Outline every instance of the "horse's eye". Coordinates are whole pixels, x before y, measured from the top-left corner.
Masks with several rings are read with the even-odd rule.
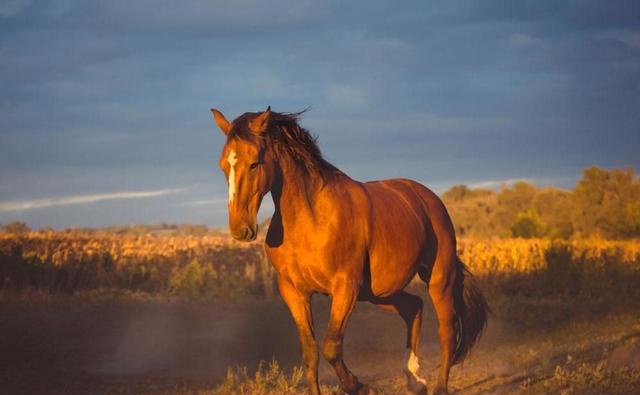
[[[255,162],[250,165],[250,170],[253,170],[257,168],[258,166],[258,162]]]

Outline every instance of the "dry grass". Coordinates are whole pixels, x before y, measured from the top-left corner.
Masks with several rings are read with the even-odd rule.
[[[556,258],[566,258],[571,263],[579,265],[587,265],[601,267],[614,264],[628,266],[636,270],[640,270],[640,240],[618,241],[595,239],[579,239],[567,241],[554,241],[547,239],[502,239],[480,240],[462,238],[458,243],[458,251],[461,258],[472,270],[476,275],[490,274],[521,273],[528,273],[543,270]],[[562,257],[556,256],[562,253],[568,254]]]
[[[142,236],[109,234],[82,234],[62,232],[32,232],[23,234],[0,234],[0,288],[20,290],[34,288],[52,292],[73,293],[91,290],[111,290],[132,291],[197,298],[236,298],[244,296],[272,296],[275,273],[263,255],[261,243],[238,243],[227,237],[213,236]],[[461,239],[458,245],[459,255],[473,273],[479,276],[501,276],[548,272],[560,275],[605,272],[640,272],[640,241],[607,241],[595,239],[566,241],[553,241],[546,239],[501,239],[485,240]]]
[[[276,360],[272,360],[268,365],[262,360],[255,372],[252,376],[249,375],[246,367],[229,368],[223,382],[210,391],[203,392],[202,394],[221,395],[231,394],[248,395],[293,395],[299,393],[304,375],[303,369],[299,367],[294,367],[291,374],[287,375],[280,367]]]
[[[244,296],[270,296],[273,291],[273,270],[263,257],[261,244],[255,243],[238,243],[227,237],[211,236],[141,236],[108,234],[81,234],[61,232],[33,232],[19,235],[0,234],[0,287],[6,289],[21,290],[32,288],[41,289],[54,293],[65,293],[70,294],[93,290],[114,290],[143,292],[154,294],[202,298],[238,298]]]

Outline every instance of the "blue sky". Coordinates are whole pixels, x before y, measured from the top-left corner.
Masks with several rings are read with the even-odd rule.
[[[573,186],[585,166],[640,168],[640,3],[636,1],[597,2],[585,1],[354,2],[289,0],[264,1],[60,1],[5,0],[0,3],[0,222],[22,220],[34,227],[97,226],[154,222],[226,224],[226,183],[216,164],[224,140],[215,126],[208,109],[219,108],[231,119],[246,111],[257,111],[269,105],[276,111],[296,111],[312,105],[302,124],[316,134],[326,158],[355,179],[366,180],[401,176],[419,180],[438,192],[458,183],[492,187],[523,178],[539,185]],[[260,215],[269,215],[269,203]]]

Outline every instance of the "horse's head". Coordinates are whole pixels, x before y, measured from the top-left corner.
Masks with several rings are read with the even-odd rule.
[[[261,113],[246,113],[230,123],[219,110],[211,109],[217,124],[227,138],[218,164],[228,180],[228,200],[229,224],[231,235],[236,239],[242,241],[251,241],[255,239],[258,231],[257,220],[257,213],[264,195],[270,191],[275,178],[275,172],[276,166],[273,154],[267,147],[265,136],[268,129],[271,110],[269,108]]]

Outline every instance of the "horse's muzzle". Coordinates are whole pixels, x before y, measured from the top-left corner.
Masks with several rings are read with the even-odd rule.
[[[246,242],[255,240],[257,236],[257,225],[255,228],[247,225],[243,225],[237,230],[231,230],[231,236],[235,239],[239,241],[244,241]]]

